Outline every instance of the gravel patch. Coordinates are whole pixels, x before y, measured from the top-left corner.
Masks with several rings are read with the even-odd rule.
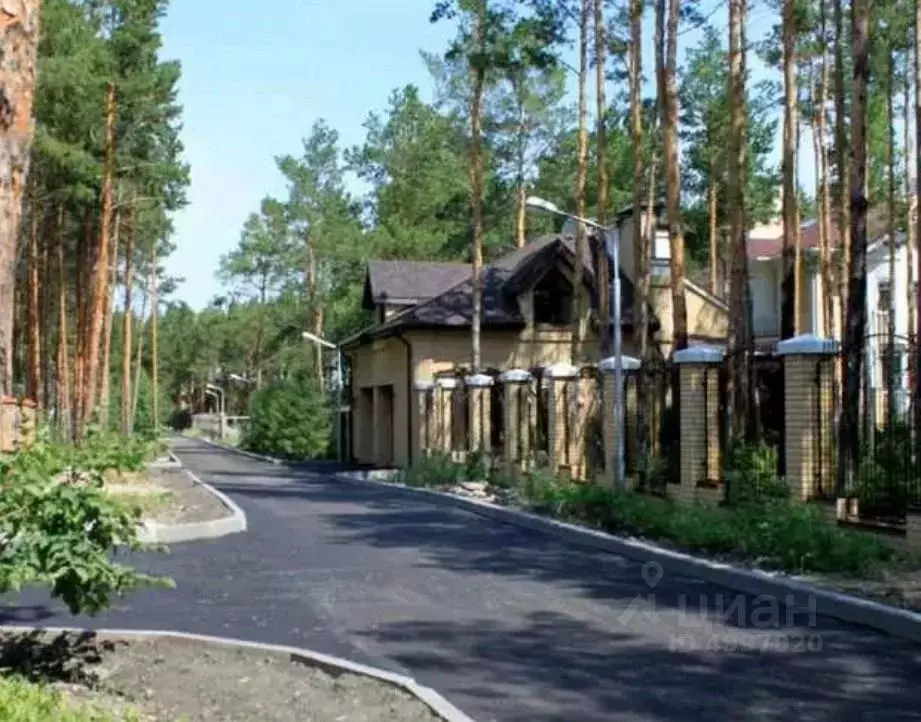
[[[118,714],[135,709],[146,722],[254,722],[436,722],[440,719],[424,704],[406,692],[388,683],[348,673],[338,674],[277,654],[175,639],[123,640],[92,634],[34,632],[23,635],[0,634],[0,665],[8,672],[21,674],[31,680],[49,683],[78,704],[90,705]]]
[[[107,481],[106,486],[109,490],[126,500],[130,499],[130,494],[136,494],[140,497],[138,501],[142,509],[144,520],[164,524],[172,524],[211,521],[231,516],[231,512],[218,498],[180,469],[150,469],[140,474],[115,478]],[[145,503],[156,498],[156,503]]]

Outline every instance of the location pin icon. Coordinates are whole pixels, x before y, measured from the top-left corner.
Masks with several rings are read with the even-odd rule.
[[[664,571],[662,565],[657,562],[648,562],[643,564],[641,571],[641,575],[645,583],[652,589],[654,589],[664,576]]]

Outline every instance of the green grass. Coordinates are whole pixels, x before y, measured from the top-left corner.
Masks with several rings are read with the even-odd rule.
[[[142,517],[148,517],[153,514],[166,508],[172,503],[174,496],[171,492],[138,493],[110,492],[110,494],[119,504],[133,511]]]
[[[130,711],[116,715],[88,705],[75,705],[54,689],[44,685],[28,682],[16,677],[0,677],[0,719],[4,722],[140,722],[141,718],[137,713]]]
[[[881,537],[841,528],[828,522],[820,509],[788,498],[779,492],[778,483],[756,469],[736,476],[738,491],[736,503],[729,507],[700,503],[690,505],[659,497],[631,491],[615,491],[596,484],[576,483],[541,470],[516,476],[494,471],[484,474],[481,464],[458,465],[445,458],[433,455],[419,460],[398,479],[412,486],[449,486],[465,480],[487,480],[490,485],[513,491],[522,507],[615,534],[636,536],[669,544],[682,550],[795,573],[809,572],[860,575],[904,562],[893,547]]]

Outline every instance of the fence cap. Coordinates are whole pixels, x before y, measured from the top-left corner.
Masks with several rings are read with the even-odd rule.
[[[455,389],[459,386],[460,380],[454,377],[442,377],[435,380],[435,386],[442,389]]]
[[[560,379],[571,378],[576,378],[579,374],[579,369],[575,365],[564,363],[560,363],[548,366],[545,368],[545,375],[550,378]]]
[[[493,377],[486,374],[480,373],[465,377],[465,385],[472,387],[487,387],[492,386],[494,382]]]
[[[776,348],[777,354],[781,356],[790,355],[830,355],[838,352],[840,345],[838,341],[817,336],[813,334],[804,334],[778,342]]]
[[[641,367],[641,363],[638,358],[625,355],[621,355],[621,368],[625,371],[636,371]],[[611,373],[615,372],[616,358],[612,356],[604,359],[597,365],[602,372]]]
[[[420,391],[428,391],[433,389],[435,385],[433,381],[423,380],[418,380],[414,382],[414,386],[415,390]]]
[[[725,347],[706,345],[701,345],[680,350],[675,352],[673,359],[675,364],[714,364],[723,362],[725,354]]]
[[[529,371],[522,369],[510,369],[500,374],[499,378],[500,382],[507,383],[524,383],[529,382],[533,379],[533,375]]]

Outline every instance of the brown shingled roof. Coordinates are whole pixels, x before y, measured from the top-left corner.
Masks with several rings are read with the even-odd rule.
[[[748,243],[748,255],[750,259],[767,258],[773,258],[781,255],[783,247],[783,236],[781,232],[777,236],[750,237]],[[870,243],[879,239],[888,232],[888,220],[884,206],[876,206],[868,211],[868,239]],[[800,226],[800,245],[803,250],[819,249],[820,231],[818,221],[809,219]],[[841,242],[841,237],[836,221],[832,217],[829,224],[829,246],[833,248],[839,246]]]

